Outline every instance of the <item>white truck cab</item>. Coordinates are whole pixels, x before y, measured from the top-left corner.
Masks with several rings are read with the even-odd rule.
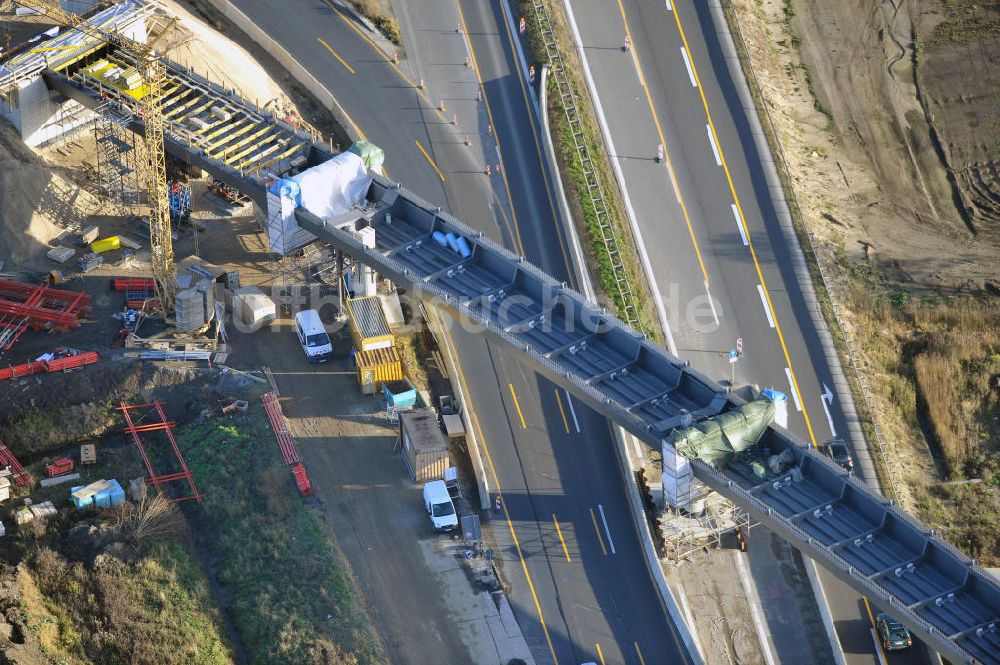
[[[296,313],[294,328],[300,344],[307,358],[311,363],[326,362],[333,356],[333,346],[317,311],[310,309]]]
[[[435,480],[425,484],[423,488],[423,495],[425,507],[436,531],[450,531],[455,529],[458,525],[457,513],[444,481],[440,480]]]

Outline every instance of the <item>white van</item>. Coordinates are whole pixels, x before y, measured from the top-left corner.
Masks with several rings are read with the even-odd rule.
[[[298,312],[295,316],[295,332],[306,356],[310,363],[326,362],[332,357],[333,349],[331,341],[316,310],[311,309]]]
[[[452,531],[458,526],[458,519],[454,505],[443,480],[435,480],[425,484],[423,490],[423,496],[426,509],[432,521],[433,526],[436,531]]]

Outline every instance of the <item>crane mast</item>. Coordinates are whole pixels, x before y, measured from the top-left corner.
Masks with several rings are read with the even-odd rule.
[[[143,142],[145,149],[144,173],[148,199],[152,271],[158,298],[165,316],[173,313],[177,288],[176,281],[164,143],[164,123],[161,100],[166,76],[165,64],[154,54],[155,40],[145,44],[95,26],[76,14],[62,9],[57,0],[21,0],[17,3],[41,10],[43,14],[64,27],[76,29],[90,36],[117,46],[135,62],[135,69],[140,75],[144,93],[138,96],[137,112],[144,125]]]

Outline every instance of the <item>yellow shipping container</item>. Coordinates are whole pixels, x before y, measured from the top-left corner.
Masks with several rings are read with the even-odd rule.
[[[121,248],[121,243],[120,239],[117,235],[97,240],[90,244],[91,253],[100,253]]]
[[[394,346],[394,338],[382,309],[381,301],[378,296],[349,299],[347,303],[349,326],[356,351],[369,351],[388,348]]]
[[[390,383],[402,380],[402,370],[400,356],[394,346],[384,349],[378,349],[370,351],[356,351],[355,360],[357,367],[357,375],[362,394],[374,394],[379,391],[383,383]]]

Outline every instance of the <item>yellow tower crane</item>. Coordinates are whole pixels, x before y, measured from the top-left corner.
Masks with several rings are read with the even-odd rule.
[[[164,128],[161,99],[166,79],[165,65],[155,54],[154,50],[157,40],[165,34],[176,19],[172,20],[156,39],[143,43],[93,25],[79,15],[62,9],[57,0],[18,0],[18,4],[39,10],[56,24],[77,30],[93,38],[107,42],[117,47],[134,62],[142,82],[142,93],[137,95],[123,95],[124,99],[136,98],[135,111],[144,124],[143,141],[146,155],[145,176],[149,207],[151,263],[158,298],[165,316],[173,313],[177,288],[176,284],[169,199],[164,146]]]

